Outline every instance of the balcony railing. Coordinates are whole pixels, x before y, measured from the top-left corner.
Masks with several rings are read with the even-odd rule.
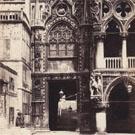
[[[106,58],[105,59],[105,68],[114,69],[119,69],[123,67],[122,64],[122,58],[118,57],[108,57]],[[127,57],[127,64],[128,62],[127,67],[128,68],[135,68],[135,57]]]
[[[20,21],[21,19],[21,12],[19,11],[0,11],[0,21]]]
[[[0,22],[23,22],[30,28],[29,20],[28,19],[26,14],[22,11],[0,11]]]
[[[128,68],[135,68],[135,57],[128,57]]]
[[[106,68],[107,68],[115,69],[118,68],[116,69],[121,68],[121,63],[122,65],[121,58],[119,57],[107,57],[109,58],[105,58],[105,62]]]

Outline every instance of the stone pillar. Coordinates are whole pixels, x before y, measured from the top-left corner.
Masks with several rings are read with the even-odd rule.
[[[49,112],[47,108],[46,111],[44,107],[43,111],[43,121],[42,124],[43,122],[42,128],[43,126],[44,130],[49,130]],[[47,105],[45,104],[43,104],[43,106]]]
[[[122,68],[128,68],[127,57],[127,42],[125,37],[123,37],[122,42]]]
[[[44,101],[43,106],[43,122],[41,123],[43,123],[42,127],[46,130],[49,130],[49,100],[48,87],[48,83],[46,79],[44,77],[43,80],[43,88],[44,86],[43,97]]]
[[[99,112],[96,113],[96,122],[97,132],[102,133],[106,132],[106,113],[104,109],[103,111]]]
[[[105,68],[104,54],[104,46],[103,37],[101,36],[97,38],[97,44],[96,57],[96,68]]]

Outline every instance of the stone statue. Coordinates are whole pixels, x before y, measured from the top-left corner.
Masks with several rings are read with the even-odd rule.
[[[90,80],[90,86],[91,96],[100,95],[102,94],[102,83],[101,76],[99,75],[91,75]]]

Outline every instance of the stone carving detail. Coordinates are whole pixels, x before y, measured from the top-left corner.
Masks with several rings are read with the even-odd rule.
[[[101,96],[102,94],[102,90],[103,84],[102,83],[102,79],[101,75],[97,75],[99,74],[95,75],[92,73],[90,77],[90,88],[91,96]]]
[[[76,30],[77,26],[75,22],[74,18],[72,18],[72,11],[70,6],[64,1],[56,1],[58,2],[54,4],[51,10],[51,17],[48,18],[51,18],[47,20],[46,23],[45,28],[46,26],[44,33],[44,39],[46,39],[45,43],[46,42],[48,42],[47,39],[48,39],[48,35],[47,35],[49,30],[57,23],[62,21],[65,22],[69,23],[74,30],[75,28]]]
[[[40,71],[41,67],[40,61],[37,59],[35,59],[35,71]]]
[[[101,6],[100,8],[101,4],[99,1],[100,0],[91,0],[90,6],[90,10],[92,17],[93,22],[94,24],[99,22],[100,18],[100,10]]]
[[[43,20],[45,20],[45,22],[50,15],[50,11],[51,12],[49,4],[45,4],[45,9],[42,16]]]
[[[73,9],[73,13],[74,15],[78,20],[80,24],[83,16],[83,7],[82,9],[83,5],[83,1],[81,0],[74,0]]]
[[[41,41],[42,39],[42,33],[40,31],[36,31],[35,36],[35,40],[37,41]]]
[[[57,1],[55,0],[46,0],[45,2],[51,5],[55,3]]]
[[[35,71],[40,71],[41,67],[41,52],[38,47],[35,47]]]
[[[33,93],[34,95],[33,94],[34,100],[39,99],[41,99],[41,88],[42,86],[41,79],[37,78],[39,79],[35,79],[33,85],[33,91],[34,89]]]
[[[108,8],[110,8],[108,4],[106,4],[108,3],[104,1],[102,4],[102,13],[103,11],[102,16],[104,17],[109,13],[110,9]]]
[[[34,57],[35,59],[35,71],[41,71],[41,62],[42,58],[41,57],[41,53],[42,49],[40,44],[36,44],[34,49],[35,49]]]
[[[119,3],[116,7],[116,12],[119,16],[123,17],[127,17],[130,12],[131,12],[131,8],[129,4],[127,2],[123,2],[123,1]]]
[[[38,30],[35,32],[35,41],[33,42],[35,42],[34,46],[33,50],[34,48],[34,67],[36,72],[37,72],[41,71],[42,59],[42,53],[43,45],[42,40],[43,42],[42,38],[43,40],[42,35],[42,31]]]
[[[67,8],[66,4],[62,3],[60,3],[57,7],[57,12],[58,16],[64,16],[67,12]]]

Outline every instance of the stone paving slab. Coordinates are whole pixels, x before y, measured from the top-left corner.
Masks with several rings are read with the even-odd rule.
[[[44,132],[41,131],[37,132],[36,132],[31,135],[80,135],[80,133],[79,132],[75,132],[65,131],[48,131]]]
[[[119,133],[102,133],[88,134],[81,134],[78,132],[62,131],[44,131],[46,132],[42,131],[38,131],[32,134],[33,135],[135,135],[135,132],[134,134],[130,134],[124,133],[126,134],[122,133],[121,134]]]
[[[0,135],[91,135],[89,134],[80,134],[79,132],[65,131],[52,131],[38,130],[30,129],[22,128],[18,128],[14,127],[16,128],[4,129],[0,129]],[[118,133],[120,134],[116,133],[97,133],[92,135],[135,135],[135,133],[131,134],[127,134],[121,133],[122,134]]]
[[[25,128],[12,128],[8,129],[0,129],[0,135],[31,135],[32,134],[31,130],[29,130]]]

